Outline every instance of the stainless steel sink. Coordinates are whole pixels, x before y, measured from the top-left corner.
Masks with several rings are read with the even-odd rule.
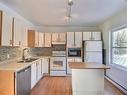
[[[27,59],[18,61],[18,63],[27,63],[32,62],[38,59],[39,58],[29,58],[31,59]]]

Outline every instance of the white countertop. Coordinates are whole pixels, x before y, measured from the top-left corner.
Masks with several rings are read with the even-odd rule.
[[[6,70],[7,71],[12,71],[16,72],[21,70],[29,66],[32,66],[30,65],[37,61],[41,59],[42,58],[38,58],[37,60],[30,62],[26,63],[28,62],[24,63],[18,63],[18,61],[17,60],[8,62],[8,60],[6,63],[6,61],[2,64],[0,64],[0,72],[1,70],[4,71]]]

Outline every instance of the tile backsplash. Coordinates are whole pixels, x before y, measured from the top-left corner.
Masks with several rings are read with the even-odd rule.
[[[17,47],[0,47],[0,62],[3,61],[7,60],[14,59],[21,57],[21,48]]]

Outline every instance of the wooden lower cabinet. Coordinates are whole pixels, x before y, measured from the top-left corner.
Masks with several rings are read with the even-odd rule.
[[[14,78],[15,74],[13,71],[0,71],[0,95],[16,95],[15,92],[15,76]]]

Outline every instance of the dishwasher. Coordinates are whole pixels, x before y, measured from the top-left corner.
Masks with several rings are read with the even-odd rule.
[[[21,69],[18,73],[17,71],[17,78],[16,76],[17,84],[17,95],[29,95],[31,90],[31,67],[30,66],[26,68],[22,70]]]

